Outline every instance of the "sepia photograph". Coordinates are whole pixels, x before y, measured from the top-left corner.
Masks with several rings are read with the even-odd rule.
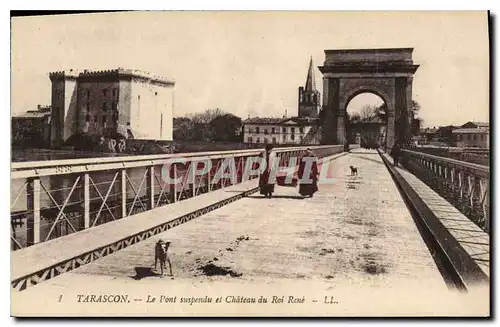
[[[490,12],[482,11],[118,11],[114,12],[11,14],[10,21],[10,314],[14,317],[463,317],[491,318],[490,235],[492,231],[490,199]]]

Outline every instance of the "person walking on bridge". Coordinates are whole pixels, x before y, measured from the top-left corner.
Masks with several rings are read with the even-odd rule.
[[[305,155],[301,159],[298,171],[299,185],[299,193],[303,196],[313,197],[313,194],[319,190],[317,184],[319,172],[318,171],[318,159],[310,149],[307,149]]]
[[[401,149],[399,145],[400,144],[396,142],[392,148],[390,153],[393,158],[395,168],[396,167],[398,166],[401,154]]]
[[[265,148],[265,151],[261,154],[261,158],[265,161],[265,170],[260,173],[259,180],[260,194],[265,196],[267,198],[271,198],[274,191],[274,185],[273,181],[270,181],[271,171],[273,167],[276,156],[274,152],[272,152],[272,145],[268,144]]]

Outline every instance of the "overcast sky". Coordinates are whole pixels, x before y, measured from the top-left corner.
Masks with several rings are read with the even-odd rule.
[[[16,113],[34,108],[38,104],[50,104],[50,87],[49,72],[66,69],[111,69],[119,67],[138,69],[165,76],[176,81],[174,114],[178,116],[217,107],[244,118],[248,116],[282,116],[286,108],[289,116],[297,114],[297,88],[305,83],[310,55],[314,62],[317,88],[322,92],[322,77],[317,67],[324,62],[324,49],[407,47],[414,48],[413,59],[420,67],[414,77],[413,97],[422,107],[420,115],[426,125],[462,124],[469,120],[489,121],[489,61],[487,18],[486,12],[390,12],[225,12],[136,12],[15,18],[12,22],[12,112]],[[360,95],[350,103],[349,112],[358,111],[364,104],[376,104],[382,102],[373,95]]]

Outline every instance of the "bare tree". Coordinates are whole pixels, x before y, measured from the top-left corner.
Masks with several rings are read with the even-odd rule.
[[[361,117],[359,113],[355,112],[356,113],[348,114],[348,122],[351,123],[357,123],[361,121]]]
[[[411,112],[414,118],[415,117],[417,116],[419,111],[421,107],[419,103],[417,101],[413,100],[411,102]]]
[[[376,107],[370,105],[366,105],[362,107],[359,114],[361,120],[364,121],[372,119],[376,114]]]
[[[214,119],[220,116],[222,116],[226,114],[225,112],[218,108],[214,109],[207,109],[203,112],[190,115],[191,120],[196,123],[208,124]]]
[[[176,135],[178,140],[183,140],[181,139],[196,141],[206,141],[211,140],[214,138],[212,134],[211,122],[215,119],[227,115],[224,111],[218,108],[213,109],[207,109],[203,112],[188,115],[185,117],[177,117],[174,122],[176,131],[175,135]]]

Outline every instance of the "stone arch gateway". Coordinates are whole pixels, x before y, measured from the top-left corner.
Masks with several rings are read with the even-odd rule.
[[[358,94],[368,92],[380,96],[387,105],[387,125],[386,148],[391,148],[397,140],[400,144],[407,144],[411,138],[410,127],[410,112],[411,108],[413,76],[419,66],[414,64],[412,58],[413,48],[386,48],[378,49],[325,50],[325,62],[319,69],[323,75],[323,106],[324,114],[322,124],[322,144],[344,144],[346,137],[346,111],[349,101]]]

